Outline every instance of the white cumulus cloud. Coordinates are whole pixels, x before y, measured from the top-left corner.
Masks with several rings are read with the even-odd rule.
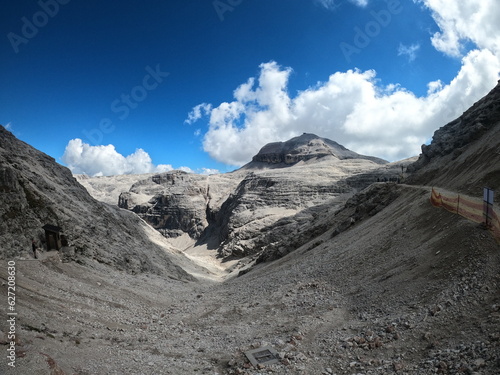
[[[232,165],[241,165],[249,161],[264,144],[279,140],[285,140],[305,132],[309,132],[333,139],[358,152],[395,160],[419,154],[421,145],[429,139],[435,129],[454,119],[490,90],[498,78],[500,67],[499,59],[488,50],[473,50],[462,59],[463,66],[456,78],[448,86],[437,80],[428,84],[429,89],[427,97],[419,97],[397,85],[382,87],[377,83],[376,72],[372,70],[366,71],[352,70],[332,74],[327,81],[299,93],[293,98],[289,96],[287,89],[291,69],[280,67],[276,62],[262,63],[259,80],[251,79],[237,88],[232,102],[221,103],[210,111],[209,128],[203,139],[203,148],[216,160]]]
[[[475,102],[488,93],[499,79],[500,65],[500,3],[496,0],[470,0],[466,2],[455,2],[447,0],[413,0],[422,4],[429,9],[441,30],[431,37],[434,47],[446,54],[460,58],[462,65],[456,77],[447,84],[439,80],[428,83],[427,95],[419,97],[394,82],[382,87],[375,71],[350,70],[331,74],[325,82],[320,82],[292,97],[288,91],[288,83],[292,70],[273,61],[261,64],[259,76],[250,78],[233,91],[233,100],[212,106],[204,103],[202,108],[207,108],[208,130],[203,137],[203,147],[213,158],[226,164],[239,166],[249,161],[264,144],[289,138],[308,132],[332,139],[357,152],[381,157],[390,160],[396,160],[419,154],[421,145],[428,140],[436,129],[459,116]],[[411,60],[419,49],[418,45],[402,46],[399,52]],[[477,48],[462,54],[463,45],[473,42]]]
[[[487,49],[498,55],[500,48],[500,10],[500,3],[496,0],[472,0],[462,1],[440,0],[413,0],[425,5],[431,12],[440,30],[433,35],[432,40],[433,46],[438,50],[452,56],[461,56],[465,43],[470,42],[474,43],[479,49]]]
[[[416,43],[418,44],[413,44],[408,46],[401,44],[399,45],[398,52],[398,56],[407,56],[409,61],[411,62],[415,60],[416,58],[417,53],[420,48],[420,44]]]
[[[148,153],[141,149],[137,149],[132,155],[124,156],[117,152],[113,145],[101,146],[92,146],[84,142],[80,139],[74,139],[69,141],[62,158],[63,161],[74,174],[86,174],[92,176],[102,176],[128,174],[157,173],[173,170],[172,166],[163,164],[159,165],[154,165]]]
[[[206,103],[202,103],[194,107],[190,113],[189,112],[188,117],[185,121],[185,123],[190,124],[194,123],[205,115],[209,113],[212,107],[211,105]]]

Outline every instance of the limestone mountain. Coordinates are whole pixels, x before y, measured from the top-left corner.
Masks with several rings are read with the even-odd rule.
[[[466,135],[477,117],[464,118],[439,132],[428,150],[444,150],[457,142],[460,154],[453,159],[453,146],[449,151],[423,155],[410,179],[415,185],[380,182],[358,191],[373,181],[395,178],[409,162],[381,165],[365,159],[340,159],[330,155],[314,157],[277,168],[270,166],[214,176],[199,176],[179,172],[130,178],[132,182],[119,202],[155,223],[183,249],[197,236],[207,264],[216,262],[223,270],[214,279],[188,283],[170,279],[175,275],[157,245],[165,239],[130,212],[96,202],[73,180],[69,171],[0,128],[0,236],[2,257],[16,260],[17,372],[24,374],[215,374],[336,374],[359,373],[388,374],[498,374],[500,366],[500,253],[497,241],[479,225],[429,203],[431,185],[469,189],[484,183],[495,185],[497,163],[490,165],[498,140],[498,122],[494,106],[486,105],[476,114],[495,122],[465,143],[459,140],[461,134]],[[77,250],[88,246],[67,263],[24,261],[31,236],[38,234],[39,226],[48,222],[62,227]],[[251,263],[227,275],[228,265],[236,262],[217,262],[208,247],[236,255],[254,250]],[[277,351],[279,362],[267,365],[251,366],[245,352],[269,346]],[[95,192],[104,189],[117,197],[111,176],[93,184]],[[6,328],[0,328],[0,347],[9,348]],[[7,267],[0,267],[0,279],[7,295]],[[124,255],[139,258],[141,268],[123,261]],[[0,362],[0,373],[12,372],[5,360]],[[149,258],[161,269],[150,268]],[[343,186],[349,191],[338,195]],[[81,181],[93,183],[90,177]]]
[[[119,207],[131,210],[168,238],[174,238],[186,233],[194,239],[198,239],[212,219],[217,213],[229,194],[235,189],[241,177],[238,173],[233,173],[207,176],[187,173],[182,171],[173,171],[150,176],[134,183],[127,192],[121,193],[117,202]]]
[[[422,145],[422,154],[417,158],[408,159],[405,164],[409,175],[406,183],[416,185],[423,185],[441,187],[481,198],[484,185],[497,190],[500,186],[500,82],[488,94],[476,103],[461,116],[435,131],[432,141],[429,145]],[[329,203],[312,207],[299,213],[293,219],[285,218],[280,220],[260,238],[258,245],[264,249],[257,259],[257,263],[278,259],[312,241],[320,234],[333,229],[332,238],[349,229],[352,224],[361,221],[382,211],[398,197],[400,188],[374,185],[349,199],[340,210]],[[500,202],[500,193],[495,196],[495,202]],[[317,245],[325,240],[316,240]],[[285,236],[290,233],[294,234],[290,237]]]
[[[275,142],[267,144],[253,157],[251,162],[245,165],[242,169],[281,167],[290,166],[302,161],[315,160],[326,157],[332,157],[340,160],[351,159],[356,159],[360,160],[365,159],[380,164],[386,164],[388,161],[374,157],[361,155],[349,150],[336,142],[329,139],[319,137],[313,134],[303,133],[301,136],[295,137],[285,142]]]
[[[410,162],[390,163],[378,158],[360,155],[331,140],[312,134],[304,134],[288,141],[271,143],[263,147],[253,160],[238,170],[230,173],[205,176],[176,171],[153,175],[136,176],[136,182],[120,195],[117,203],[120,207],[133,211],[167,238],[176,238],[187,234],[199,246],[205,245],[210,249],[217,249],[220,257],[242,257],[262,252],[260,244],[280,219],[303,217],[297,213],[322,204],[328,204],[333,207],[341,207],[349,196],[378,180],[397,180],[401,175],[401,166],[407,166]],[[109,202],[117,193],[117,186],[124,187],[124,181],[131,181],[132,177],[122,177],[79,177],[79,181],[86,186],[95,197]]]
[[[31,257],[31,238],[35,239],[39,245],[45,240],[43,226],[47,224],[60,227],[68,242],[68,248],[70,259],[92,267],[93,262],[101,263],[117,269],[135,273],[148,271],[168,275],[176,278],[191,279],[193,278],[173,262],[173,255],[150,240],[146,231],[150,230],[138,217],[128,212],[95,200],[73,177],[70,170],[56,163],[54,159],[19,140],[0,125],[0,239],[1,244],[0,258],[9,259],[16,257]]]

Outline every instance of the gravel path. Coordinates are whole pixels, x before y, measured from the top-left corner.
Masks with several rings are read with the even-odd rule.
[[[61,263],[57,254],[44,254],[40,261],[16,260],[17,354],[16,369],[9,369],[5,358],[0,361],[0,374],[173,374],[422,374],[498,374],[500,367],[500,250],[488,233],[462,218],[430,206],[427,191],[401,186],[401,194],[386,210],[333,237],[330,230],[280,260],[259,265],[241,277],[225,276],[225,282],[216,281],[221,274],[194,282],[185,282],[148,274],[132,275],[96,263],[90,268],[74,263]],[[255,367],[245,358],[244,351],[269,345],[278,352],[279,363]],[[6,295],[7,265],[1,264],[2,293]],[[1,326],[4,349],[7,330],[5,321]]]

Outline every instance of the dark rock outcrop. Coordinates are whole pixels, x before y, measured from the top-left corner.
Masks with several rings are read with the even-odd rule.
[[[477,196],[482,196],[482,186],[489,186],[493,188],[500,186],[500,82],[490,93],[476,103],[460,117],[437,130],[434,134],[431,144],[422,146],[422,153],[416,163],[409,167],[413,175],[409,182],[416,184],[432,184]]]
[[[0,243],[0,259],[31,256],[31,239],[35,239],[43,249],[45,239],[42,227],[46,224],[56,225],[60,227],[74,252],[70,250],[71,260],[90,266],[96,261],[118,269],[134,273],[141,272],[152,272],[180,279],[194,279],[176,265],[162,248],[150,241],[145,231],[145,226],[137,216],[129,212],[96,201],[75,179],[70,170],[56,163],[54,159],[19,140],[0,125]]]

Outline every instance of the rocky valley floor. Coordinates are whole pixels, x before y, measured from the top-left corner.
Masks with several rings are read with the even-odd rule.
[[[61,262],[58,253],[44,253],[40,260],[16,259],[17,355],[15,370],[8,367],[5,354],[0,361],[0,374],[102,374],[393,374],[498,374],[500,369],[500,253],[498,245],[488,232],[462,218],[431,206],[427,189],[388,184],[395,192],[395,199],[382,211],[356,223],[340,234],[329,229],[298,249],[276,261],[257,265],[241,277],[223,270],[235,264],[218,264],[201,259],[209,268],[201,273],[199,266],[187,270],[198,276],[198,281],[182,281],[145,273],[136,275],[117,271],[99,263],[86,267],[73,262]],[[268,366],[251,366],[243,352],[269,345],[278,352],[279,362]],[[4,317],[6,316],[7,267],[4,262],[0,269]],[[0,344],[6,350],[6,329],[2,328]],[[196,259],[201,253],[191,248],[189,257]]]

